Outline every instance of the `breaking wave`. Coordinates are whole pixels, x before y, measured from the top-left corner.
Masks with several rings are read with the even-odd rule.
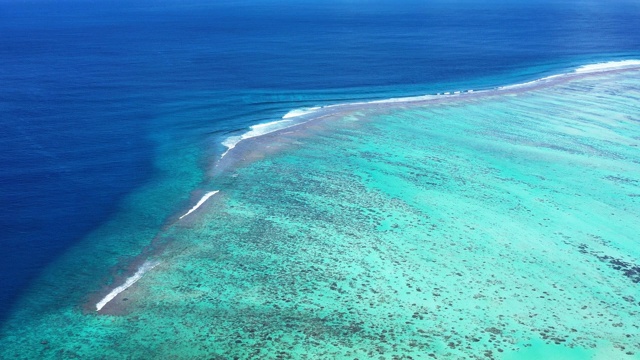
[[[96,311],[99,311],[119,294],[124,291],[131,286],[141,279],[146,272],[152,269],[160,263],[156,261],[145,261],[138,269],[135,274],[130,277],[126,279],[125,283],[115,288],[108,294],[96,304]]]

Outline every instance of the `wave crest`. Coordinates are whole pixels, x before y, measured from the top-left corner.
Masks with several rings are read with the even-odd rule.
[[[305,108],[295,109],[290,111],[281,118],[283,119],[287,119],[295,117],[297,117],[310,114],[322,108],[320,107],[311,107],[309,108]]]
[[[480,93],[485,93],[489,91],[494,91],[513,90],[526,88],[547,83],[578,74],[584,74],[629,69],[640,67],[640,60],[621,60],[598,63],[580,66],[572,71],[549,76],[527,82],[497,87],[492,89],[480,90],[475,90],[471,89],[462,91],[458,90],[454,91],[449,91],[442,93],[403,97],[366,101],[330,105],[295,109],[288,112],[280,120],[251,126],[248,131],[243,134],[229,137],[221,143],[228,149],[221,155],[221,159],[241,141],[247,139],[260,136],[296,125],[304,121],[291,120],[318,112],[320,110],[329,110],[335,108],[342,108],[352,106],[372,104],[408,103],[413,102],[427,101],[445,96],[458,96],[475,92]]]
[[[212,196],[219,192],[219,190],[214,190],[216,191],[211,191],[206,193],[191,209],[181,216],[180,215],[179,219],[182,219],[190,214],[196,210],[206,201]]]
[[[221,159],[241,141],[247,139],[260,136],[279,130],[286,128],[292,125],[292,120],[278,120],[272,122],[254,125],[250,127],[248,131],[243,134],[235,136],[231,136],[225,139],[222,143],[228,149],[221,155]]]
[[[582,66],[574,70],[577,73],[591,73],[596,72],[616,70],[628,68],[633,67],[640,67],[640,60],[624,60],[620,61],[614,61],[592,64]]]
[[[100,311],[104,306],[112,300],[119,294],[134,284],[143,277],[144,274],[158,265],[160,263],[157,261],[151,261],[147,260],[139,267],[135,274],[130,277],[126,279],[125,283],[115,288],[101,300],[96,304],[96,311]]]

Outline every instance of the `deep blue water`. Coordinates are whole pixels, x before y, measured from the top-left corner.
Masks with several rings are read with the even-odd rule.
[[[26,1],[0,0],[0,230],[0,319],[5,315],[16,298],[47,265],[119,211],[125,196],[163,175],[154,165],[160,145],[152,139],[171,132],[173,138],[206,146],[254,123],[277,119],[291,108],[361,99],[370,99],[450,90],[452,86],[487,87],[529,80],[583,63],[640,57],[640,2],[619,0],[523,1],[276,1]],[[213,146],[208,152],[222,151],[221,146]]]

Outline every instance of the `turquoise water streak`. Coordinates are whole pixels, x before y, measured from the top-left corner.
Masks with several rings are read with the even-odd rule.
[[[105,291],[87,300],[81,284],[69,291],[69,301],[52,310],[29,296],[1,330],[0,358],[251,358],[422,359],[426,358],[567,359],[640,359],[640,240],[640,70],[591,75],[526,91],[495,91],[422,105],[405,103],[356,107],[286,130],[242,142],[234,149],[235,163],[216,173],[203,191],[220,190],[184,220],[166,226],[160,234],[144,234],[160,245],[140,261],[151,259],[160,263],[98,313],[94,307]],[[34,293],[57,290],[54,277],[41,281]]]

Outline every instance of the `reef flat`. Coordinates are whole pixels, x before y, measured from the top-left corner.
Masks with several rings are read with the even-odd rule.
[[[205,199],[157,236],[165,246],[153,254],[153,267],[97,311],[89,306],[66,307],[33,316],[26,305],[3,327],[0,358],[127,358],[404,359],[534,359],[640,359],[640,73],[639,69],[593,73],[521,87],[428,100],[350,106],[314,114],[303,124],[239,142],[212,172]]]

